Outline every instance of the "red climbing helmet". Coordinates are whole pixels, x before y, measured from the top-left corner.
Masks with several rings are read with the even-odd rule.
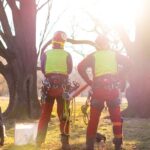
[[[56,43],[57,44],[64,45],[64,43],[67,39],[67,36],[65,32],[61,31],[57,31],[56,33],[55,31],[53,38],[52,39],[52,43],[55,44]]]

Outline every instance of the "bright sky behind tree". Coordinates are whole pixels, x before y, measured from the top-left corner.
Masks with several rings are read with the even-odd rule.
[[[94,29],[94,24],[88,15],[86,15],[87,12],[92,16],[97,19],[98,23],[103,23],[106,27],[110,28],[114,28],[120,25],[124,26],[130,35],[133,40],[134,32],[134,21],[137,16],[141,14],[142,8],[142,0],[53,0],[52,8],[50,16],[50,21],[49,32],[47,37],[44,41],[48,41],[52,36],[54,32],[58,30],[62,30],[66,32],[68,36],[74,35],[75,40],[76,39],[82,39],[82,40],[86,39],[94,41],[96,37],[96,34],[92,32],[86,32]],[[46,5],[38,15],[37,24],[37,40],[39,43],[40,37],[40,32],[44,25],[44,19],[46,18],[47,12],[47,8]],[[78,51],[86,55],[90,53],[94,50],[93,47],[85,46],[72,46]],[[71,46],[67,44],[66,48],[72,55],[74,57],[75,63],[77,63],[84,57],[74,52],[70,47]]]

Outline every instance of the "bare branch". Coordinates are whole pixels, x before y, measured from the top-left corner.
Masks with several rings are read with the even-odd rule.
[[[133,55],[130,53],[132,53],[134,46],[135,45],[131,42],[127,33],[122,27],[118,27],[118,29],[117,30],[120,36],[122,42],[123,42],[125,49],[126,47],[127,52],[129,55],[129,56]]]
[[[48,12],[45,25],[44,30],[41,41],[40,40],[39,48],[39,52],[40,50],[44,40],[45,36],[49,23],[50,15],[50,11],[52,6],[52,2],[51,4],[47,3],[49,4],[48,8]]]
[[[79,40],[69,39],[68,37],[67,42],[74,44],[87,44],[92,46],[96,48],[96,44],[94,42],[87,40]],[[45,44],[41,50],[41,54],[39,50],[38,56],[39,58],[40,54],[42,55],[44,51],[47,47],[49,45],[52,43],[52,39],[50,40]]]
[[[67,39],[67,42],[69,42],[73,44],[86,44],[96,47],[96,44],[94,42],[87,40],[77,40],[71,39]]]
[[[38,6],[41,0],[37,0],[39,1],[35,4]]]
[[[39,58],[41,54],[42,55],[47,47],[47,46],[51,44],[52,40],[50,40],[42,47],[41,51],[39,50],[37,55]]]
[[[46,2],[42,4],[38,9],[37,7],[37,12],[43,8],[44,6],[50,2],[50,0],[47,0]],[[51,0],[51,1],[52,1],[53,0]]]
[[[45,36],[46,39],[47,37],[52,30],[54,26],[55,26],[58,21],[66,11],[67,9],[66,7],[56,19],[53,24],[49,30],[50,31],[46,33],[48,34]]]
[[[12,35],[11,30],[8,20],[6,13],[4,9],[4,7],[2,1],[0,1],[0,11],[1,9],[0,14],[0,19],[4,33],[8,36],[9,39]]]
[[[16,5],[16,4],[15,0],[7,0],[7,2],[10,7],[12,11],[17,11],[18,9]]]
[[[91,13],[86,11],[85,13],[86,13],[91,20],[92,21],[94,22],[94,26],[93,29],[90,29],[92,30],[87,32],[93,32],[93,31],[97,33],[97,34],[101,34],[101,32],[105,34],[108,33],[108,28],[106,28],[106,25],[105,27],[101,21],[100,23],[100,20],[95,17],[91,14],[89,14]],[[98,30],[101,29],[100,31]],[[85,30],[84,28],[83,30]]]
[[[19,10],[16,4],[15,0],[7,0],[7,2],[10,7],[12,12],[13,20],[15,32],[16,36],[17,35],[19,31],[17,33],[18,27],[18,19],[20,19],[19,14]]]

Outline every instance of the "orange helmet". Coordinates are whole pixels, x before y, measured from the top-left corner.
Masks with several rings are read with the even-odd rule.
[[[55,32],[53,37],[52,40],[52,44],[55,44],[64,45],[65,41],[67,40],[67,36],[65,32],[61,31],[56,31],[58,32]]]

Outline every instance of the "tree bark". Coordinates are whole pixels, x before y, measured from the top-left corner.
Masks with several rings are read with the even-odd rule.
[[[141,59],[143,60],[139,60],[139,62],[136,62],[133,66],[129,76],[129,83],[130,85],[126,92],[126,96],[128,101],[128,107],[124,112],[123,110],[123,115],[127,117],[135,117],[146,118],[150,117],[150,108],[149,110],[150,102],[150,66],[150,62],[147,62],[146,59]]]
[[[40,106],[37,95],[37,69],[36,71],[37,63],[36,40],[36,7],[35,0],[23,0],[19,1],[20,5],[20,8],[17,7],[14,0],[7,0],[9,6],[11,10],[14,24],[14,28],[15,34],[13,35],[10,30],[7,17],[2,1],[0,1],[0,9],[3,13],[0,14],[0,20],[3,28],[4,34],[5,39],[3,38],[7,47],[6,51],[8,54],[12,54],[10,59],[10,55],[4,55],[8,58],[4,58],[7,60],[7,70],[1,72],[5,78],[7,82],[9,90],[10,98],[8,107],[4,113],[4,117],[9,118],[21,119],[30,118],[38,118],[40,114]]]
[[[36,57],[34,57],[34,59],[31,57],[32,58],[30,62],[28,58],[25,62],[21,61],[23,59],[18,59],[16,62],[16,58],[13,62],[9,67],[8,71],[4,74],[4,76],[7,82],[9,90],[10,97],[9,104],[7,110],[3,113],[4,117],[11,118],[19,119],[32,118],[38,118],[40,114],[40,107],[37,95],[37,85],[36,64],[35,66],[36,61]],[[19,66],[18,64],[19,62]]]

